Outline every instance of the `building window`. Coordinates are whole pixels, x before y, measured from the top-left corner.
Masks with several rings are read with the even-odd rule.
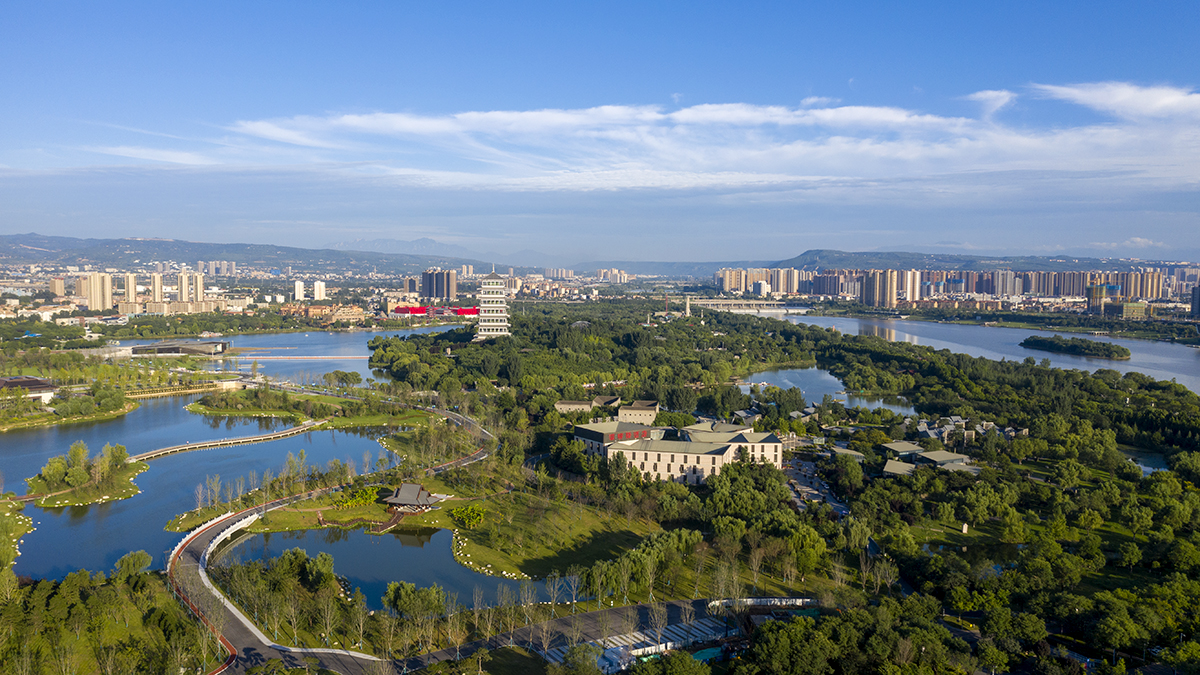
[[[670,459],[671,462],[674,462],[675,460],[675,455],[673,454],[671,454]]]

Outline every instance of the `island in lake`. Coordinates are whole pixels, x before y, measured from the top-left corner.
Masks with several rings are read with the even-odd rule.
[[[1128,348],[1115,344],[1081,338],[1065,338],[1057,335],[1050,337],[1033,335],[1020,342],[1020,346],[1028,348],[1087,357],[1122,360],[1131,358],[1131,353]]]

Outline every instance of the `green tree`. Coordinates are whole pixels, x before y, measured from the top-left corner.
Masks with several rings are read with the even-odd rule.
[[[1120,564],[1130,569],[1142,560],[1142,551],[1137,545],[1131,542],[1123,542],[1119,548],[1119,556]]]
[[[134,551],[126,554],[119,559],[114,569],[113,576],[114,580],[119,583],[123,583],[127,580],[137,576],[152,564],[152,559],[149,554],[143,551]]]
[[[633,675],[709,675],[712,671],[708,665],[693,658],[691,654],[681,651],[672,651],[657,659],[639,662],[631,671]]]

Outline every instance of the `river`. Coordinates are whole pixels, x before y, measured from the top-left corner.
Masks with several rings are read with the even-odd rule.
[[[1200,349],[1165,342],[1111,338],[1104,336],[1087,336],[1091,339],[1114,343],[1128,348],[1133,353],[1129,360],[1117,361],[1060,354],[1021,347],[1019,343],[1031,334],[1080,336],[1072,333],[1028,329],[915,321],[793,315],[787,315],[785,319],[793,323],[805,323],[838,330],[847,334],[875,335],[891,341],[903,341],[995,360],[1023,360],[1031,356],[1039,361],[1047,358],[1054,367],[1092,371],[1103,368],[1123,372],[1140,372],[1160,380],[1175,380],[1195,392],[1200,392]]]

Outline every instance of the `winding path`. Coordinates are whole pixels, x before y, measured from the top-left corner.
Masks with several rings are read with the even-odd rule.
[[[264,507],[255,507],[211,521],[189,534],[170,556],[167,572],[172,585],[182,601],[218,636],[230,657],[214,673],[242,673],[271,659],[279,659],[291,667],[301,667],[305,659],[315,659],[320,667],[346,675],[374,675],[384,665],[384,672],[402,673],[420,669],[435,663],[469,656],[482,647],[498,649],[512,645],[534,646],[539,643],[543,623],[551,636],[549,647],[564,646],[571,631],[576,629],[584,642],[625,633],[626,623],[635,623],[638,630],[647,630],[651,625],[648,605],[636,605],[585,612],[519,628],[511,632],[402,660],[384,662],[376,657],[346,650],[289,648],[276,644],[220,593],[208,578],[206,570],[209,558],[215,548],[238,531],[254,522],[264,513],[324,493],[326,489],[270,502]],[[692,604],[694,617],[705,617],[710,600],[668,601],[668,626],[681,623],[683,605]],[[631,615],[632,622],[623,618]]]
[[[271,441],[307,432],[326,422],[328,420],[308,420],[302,424],[282,430],[259,435],[207,441],[190,442],[183,444],[161,448],[129,457],[127,461],[132,462],[152,460],[170,454],[205,449]]]

